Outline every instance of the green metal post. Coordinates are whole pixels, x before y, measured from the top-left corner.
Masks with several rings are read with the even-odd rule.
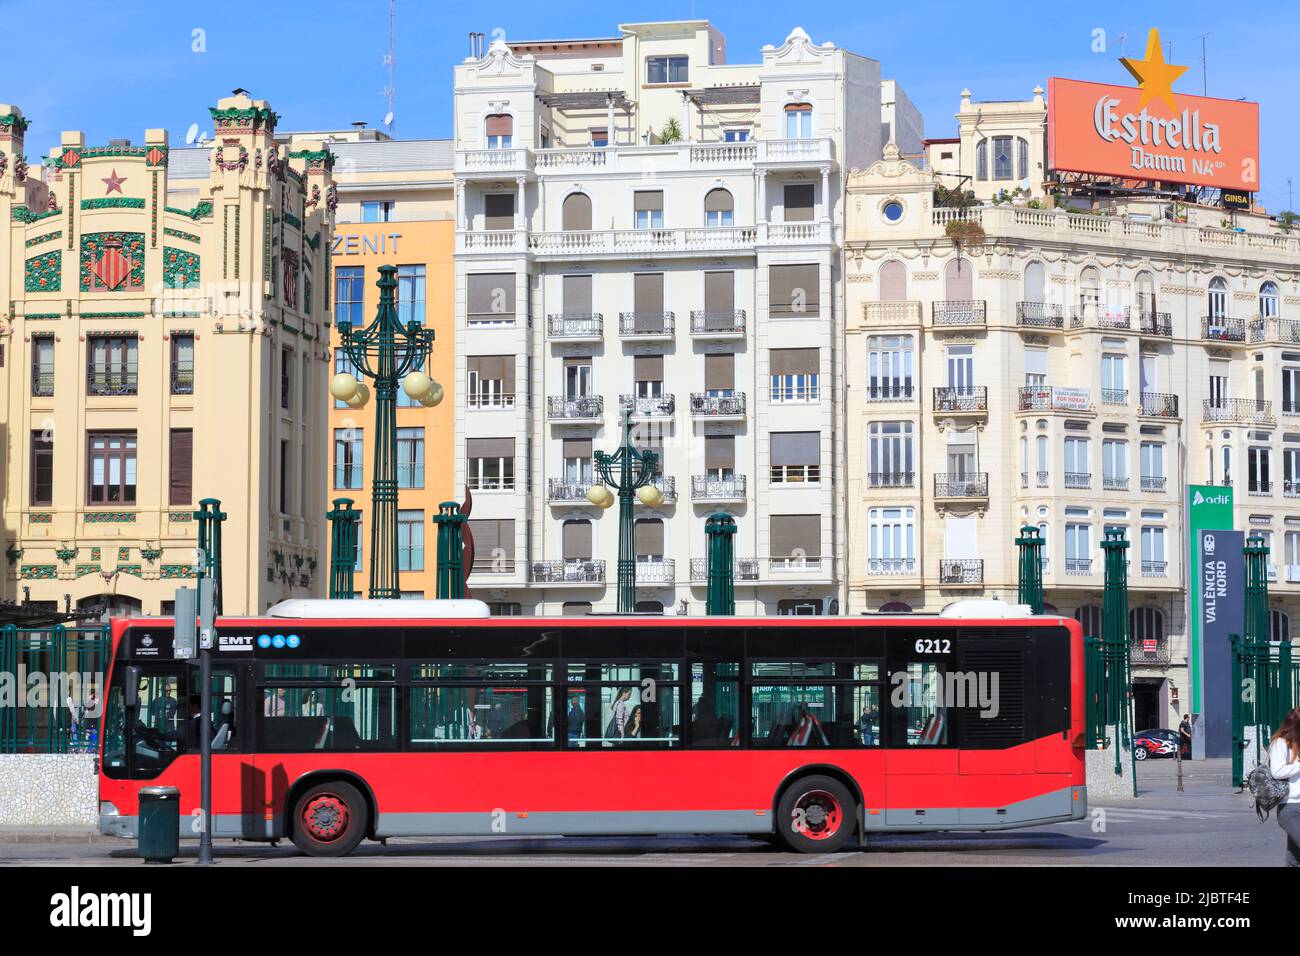
[[[1121,528],[1106,528],[1102,545],[1105,558],[1105,573],[1102,618],[1102,647],[1105,664],[1103,710],[1105,725],[1115,727],[1115,773],[1122,773],[1121,753],[1132,748],[1129,714],[1130,687],[1129,666],[1130,655],[1128,627],[1129,608],[1128,604],[1126,550],[1130,547]]]
[[[374,381],[376,406],[369,584],[371,598],[400,598],[397,528],[398,486],[397,474],[396,397],[399,384],[408,373],[424,368],[432,347],[434,332],[411,320],[404,328],[398,319],[395,295],[397,267],[389,265],[379,266],[380,301],[374,321],[364,329],[354,330],[346,320],[338,323],[340,346],[361,375]]]
[[[1021,536],[1014,541],[1020,550],[1019,558],[1018,603],[1029,606],[1034,614],[1043,614],[1042,553],[1043,540],[1039,529],[1031,525],[1026,525],[1021,528]]]
[[[1245,609],[1243,638],[1241,646],[1244,653],[1245,677],[1249,682],[1252,693],[1244,712],[1244,723],[1240,730],[1243,748],[1253,738],[1255,763],[1259,762],[1263,749],[1260,745],[1260,734],[1269,734],[1282,715],[1274,716],[1280,696],[1280,672],[1274,664],[1270,636],[1267,581],[1267,563],[1268,549],[1261,536],[1253,534],[1247,540],[1243,552],[1245,560]],[[1234,773],[1239,761],[1244,763],[1244,754],[1234,754]],[[1245,726],[1253,726],[1253,731],[1249,737],[1245,733]],[[1244,766],[1236,781],[1244,779]],[[1233,736],[1237,737],[1239,729],[1234,725]]]
[[[223,613],[222,548],[221,527],[227,516],[220,508],[220,500],[213,498],[206,498],[199,501],[200,508],[193,515],[198,524],[198,546],[203,554],[202,575],[212,578],[214,585],[214,601],[217,614]]]
[[[633,444],[631,434],[631,409],[624,409],[623,443],[613,454],[595,451],[594,462],[599,479],[617,492],[619,509],[619,547],[617,569],[618,582],[617,603],[618,613],[632,613],[635,609],[635,544],[633,539],[634,525],[633,515],[635,495],[638,489],[651,484],[658,471],[658,453],[651,451],[637,449]]]
[[[331,524],[331,547],[329,589],[329,597],[333,599],[350,599],[355,595],[354,574],[356,562],[356,551],[360,520],[360,513],[353,508],[353,499],[339,498],[334,500],[334,508],[325,515]]]
[[[737,530],[736,522],[732,516],[719,512],[707,518],[705,529],[708,545],[706,613],[712,615],[735,616],[735,597],[733,565],[733,538]]]
[[[462,599],[465,592],[465,579],[463,561],[462,527],[466,519],[460,512],[460,505],[453,501],[440,503],[438,513],[434,518],[437,528],[436,595],[438,599]]]

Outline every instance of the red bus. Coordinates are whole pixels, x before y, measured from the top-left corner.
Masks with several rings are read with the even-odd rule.
[[[997,602],[966,602],[935,616],[721,618],[648,616],[490,617],[480,602],[291,601],[258,618],[220,618],[212,668],[212,835],[266,841],[288,838],[309,855],[343,855],[364,839],[450,835],[740,833],[773,835],[794,851],[826,852],[883,832],[1004,829],[1079,819],[1085,815],[1083,640],[1073,619],[1029,615]],[[195,814],[199,801],[199,689],[195,662],[173,659],[171,620],[135,618],[115,621],[100,763],[100,831],[129,838],[135,835],[140,787],[178,786],[183,814]]]

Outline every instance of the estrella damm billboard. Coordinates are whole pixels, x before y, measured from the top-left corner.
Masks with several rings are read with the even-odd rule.
[[[1057,78],[1048,81],[1048,158],[1051,169],[1105,175],[1132,180],[1156,180],[1253,192],[1259,190],[1259,112],[1257,103],[1173,93],[1172,82],[1187,68],[1164,63],[1157,32],[1152,30],[1145,60],[1120,60],[1140,82],[1136,88]]]

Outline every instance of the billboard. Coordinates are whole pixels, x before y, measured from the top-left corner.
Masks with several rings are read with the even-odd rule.
[[[1231,683],[1231,635],[1241,635],[1244,626],[1245,588],[1244,533],[1239,531],[1203,530],[1197,534],[1200,571],[1196,589],[1200,596],[1199,624],[1202,635],[1201,665],[1203,691],[1200,715],[1193,739],[1194,757],[1227,757],[1231,755],[1231,722],[1233,689]]]
[[[1187,552],[1188,558],[1187,619],[1189,623],[1189,638],[1188,657],[1191,712],[1198,713],[1202,711],[1204,674],[1202,644],[1201,588],[1197,586],[1202,577],[1200,533],[1207,530],[1231,530],[1233,526],[1233,488],[1208,485],[1190,485],[1187,489],[1187,527],[1188,531]]]

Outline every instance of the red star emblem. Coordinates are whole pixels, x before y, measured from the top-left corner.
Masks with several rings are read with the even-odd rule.
[[[106,194],[114,192],[122,193],[122,183],[125,182],[126,177],[118,177],[114,168],[110,177],[101,179],[106,185]]]

